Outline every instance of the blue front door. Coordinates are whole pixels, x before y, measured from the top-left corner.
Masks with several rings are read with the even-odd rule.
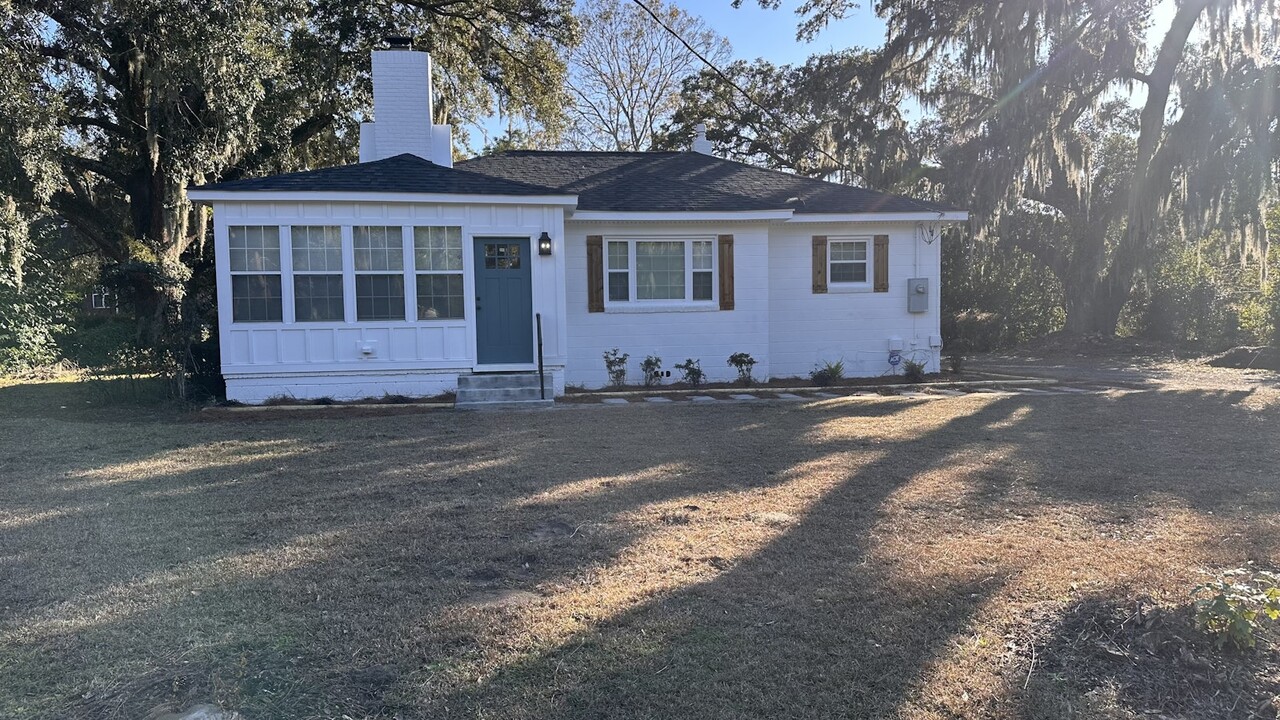
[[[526,238],[490,238],[474,239],[477,334],[477,364],[509,364],[533,362],[533,319],[531,289],[530,240]]]

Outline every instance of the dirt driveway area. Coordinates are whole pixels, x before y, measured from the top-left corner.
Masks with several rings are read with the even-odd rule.
[[[836,398],[821,401],[561,407],[542,412],[355,414],[334,410],[217,416],[156,407],[100,408],[79,384],[0,386],[0,718],[140,718],[157,709],[212,702],[249,718],[635,718],[1274,717],[1280,666],[1269,635],[1252,652],[1218,651],[1190,626],[1189,590],[1224,569],[1280,564],[1280,390],[1236,376],[1230,383],[1162,384],[1149,392]]]

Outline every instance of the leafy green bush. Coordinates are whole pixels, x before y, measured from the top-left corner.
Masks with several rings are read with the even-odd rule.
[[[910,359],[904,359],[903,364],[904,377],[908,382],[915,383],[921,383],[925,381],[926,377],[926,363]]]
[[[705,373],[700,369],[700,360],[696,360],[689,358],[683,363],[674,365],[675,369],[680,370],[682,374],[682,381],[687,384],[693,387],[697,387],[701,385],[705,382]]]
[[[1154,270],[1126,308],[1122,320],[1123,331],[1135,335],[1143,335],[1191,349],[1216,352],[1238,345],[1259,345],[1277,342],[1277,304],[1280,300],[1280,254],[1273,249],[1269,258],[1270,270],[1268,283],[1260,283],[1261,269],[1257,261],[1242,264],[1237,243],[1217,234],[1189,243],[1178,241],[1165,249]]]
[[[626,366],[630,356],[625,353],[621,353],[616,347],[603,353],[603,357],[610,384],[616,387],[620,387],[624,385],[626,380]]]
[[[649,355],[641,363],[640,367],[643,374],[644,384],[647,388],[661,384],[661,368],[662,362],[659,356],[653,355]]]
[[[1239,649],[1250,648],[1255,645],[1255,632],[1263,618],[1273,621],[1280,618],[1280,574],[1239,569],[1224,574],[1224,578],[1197,586],[1192,592],[1195,599],[1195,615],[1197,627],[1213,637],[1218,648],[1230,644]],[[1237,578],[1234,582],[1227,578]]]
[[[745,386],[750,386],[754,381],[752,373],[753,368],[757,361],[749,353],[738,352],[729,356],[728,361],[729,365],[735,367],[738,373],[738,381]]]
[[[132,319],[118,316],[91,316],[78,319],[73,328],[63,339],[60,350],[65,357],[80,366],[88,368],[108,367],[119,363],[121,354],[139,350],[136,343],[136,325]]]
[[[842,359],[835,361],[824,361],[813,370],[810,374],[810,378],[814,385],[821,386],[826,386],[838,382],[844,378],[844,364]]]
[[[942,243],[942,331],[945,347],[960,348],[963,353],[984,352],[1029,341],[1061,329],[1065,321],[1062,284],[1045,266],[1032,256],[1016,248],[980,246],[973,241]],[[1037,227],[1026,231],[1039,231]]]
[[[75,304],[63,286],[62,277],[38,257],[29,257],[24,267],[23,282],[19,286],[16,273],[0,266],[0,374],[21,373],[61,360],[57,340],[67,332]]]

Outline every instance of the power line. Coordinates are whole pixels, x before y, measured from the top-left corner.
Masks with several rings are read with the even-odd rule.
[[[739,93],[758,109],[765,113],[773,120],[781,125],[786,125],[785,120],[772,109],[767,107],[761,103],[750,93],[731,78],[722,70],[693,46],[681,35],[671,27],[652,9],[642,0],[631,0],[634,4],[640,8],[661,27],[683,45],[686,49],[711,70],[723,81]],[[846,164],[822,148],[815,147],[815,150],[834,164],[839,169],[849,173],[854,173]]]

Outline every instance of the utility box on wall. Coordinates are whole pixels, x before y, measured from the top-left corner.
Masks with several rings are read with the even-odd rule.
[[[907,292],[908,306],[909,313],[926,313],[929,309],[929,282],[928,278],[912,278],[907,281],[908,294]]]

